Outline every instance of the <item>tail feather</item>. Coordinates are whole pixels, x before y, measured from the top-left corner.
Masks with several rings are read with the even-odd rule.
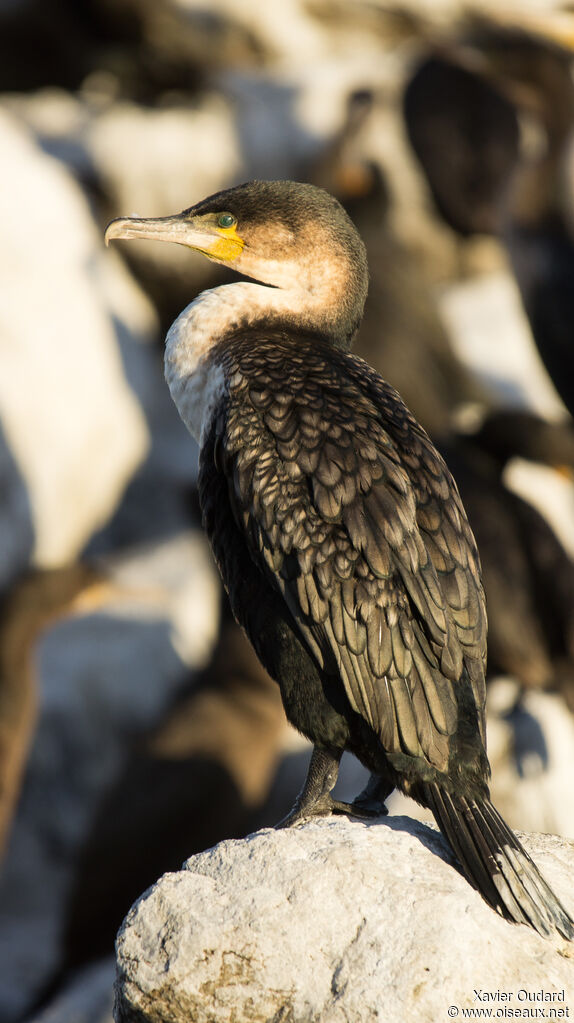
[[[542,876],[533,861],[488,798],[472,800],[452,794],[435,783],[426,783],[424,787],[424,798],[445,837],[449,842],[468,880],[476,887],[491,906],[509,920],[530,925],[544,937],[552,936],[557,930],[568,940],[574,940],[574,922]]]

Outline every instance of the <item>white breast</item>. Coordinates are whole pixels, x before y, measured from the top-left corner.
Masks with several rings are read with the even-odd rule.
[[[220,339],[231,329],[268,317],[272,313],[284,313],[298,303],[293,300],[291,292],[251,282],[237,282],[203,292],[183,311],[170,328],[166,339],[165,374],[173,399],[186,426],[200,444],[215,408],[224,396],[227,386],[222,366],[210,355]]]
[[[222,308],[220,288],[203,293],[182,312],[169,329],[167,336],[164,362],[166,379],[173,399],[184,423],[192,435],[200,444],[216,407],[224,396],[226,388],[225,375],[222,367],[208,357],[220,334],[223,325],[221,316]]]

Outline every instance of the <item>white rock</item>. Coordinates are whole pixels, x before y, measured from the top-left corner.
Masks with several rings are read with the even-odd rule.
[[[9,447],[28,492],[35,536],[35,562],[46,567],[74,558],[95,529],[110,515],[133,471],[145,454],[148,442],[146,423],[126,378],[118,346],[118,333],[129,334],[130,325],[125,316],[118,321],[115,294],[110,286],[108,258],[84,195],[64,166],[42,152],[33,139],[9,114],[0,110],[3,188],[0,193],[1,255],[2,288],[0,294],[0,415]],[[141,307],[135,319],[151,323],[144,299],[137,293]],[[132,285],[132,304],[138,300]]]
[[[561,14],[557,0],[509,0],[504,6],[504,14],[496,0],[404,0],[395,8],[380,0],[368,4],[334,5],[327,0],[310,5],[303,0],[245,0],[239,5],[236,0],[211,0],[209,9],[212,17],[239,28],[255,39],[259,50],[279,65],[309,64],[354,48],[367,52],[379,48],[387,33],[397,36],[397,12],[427,26],[430,33],[445,29],[449,32],[473,10],[483,16],[490,15],[499,21],[504,17],[509,23],[530,24],[550,32],[561,16],[564,33],[568,27],[568,14]],[[196,14],[205,19],[203,0],[174,0],[171,8],[184,14]]]
[[[316,19],[310,16],[301,0],[285,0],[281,4],[259,0],[251,0],[238,6],[235,0],[217,0],[212,9],[217,10],[219,17],[242,26],[244,30],[255,36],[259,45],[266,51],[274,56],[276,61],[303,62],[311,61],[324,53],[330,36]],[[176,0],[175,7],[181,9],[182,13],[202,10],[202,4],[197,0]]]
[[[509,489],[517,493],[536,507],[548,521],[569,555],[574,559],[574,485],[571,478],[562,472],[550,467],[514,457],[504,469],[504,480]]]
[[[470,368],[478,374],[502,404],[527,407],[541,415],[559,416],[564,414],[564,408],[538,354],[522,305],[516,282],[507,270],[444,287],[439,296],[440,309],[458,354]]]
[[[541,1003],[520,1000],[539,991],[574,997],[574,963],[568,943],[545,941],[525,926],[513,926],[496,915],[453,867],[442,838],[430,828],[403,817],[371,824],[330,819],[289,831],[263,831],[237,842],[226,842],[189,860],[181,872],[167,874],[133,906],[119,934],[115,1016],[117,1023],[192,1020],[196,1023],[218,1023],[287,1020],[291,1023],[370,1023],[374,1020],[416,1020],[420,1023],[435,1023],[472,1006],[475,989],[513,992],[507,1004],[514,1008]],[[526,845],[557,890],[569,901],[574,852],[570,844],[549,836],[527,836]]]
[[[210,94],[194,109],[175,107],[156,110],[127,103],[114,105],[92,121],[87,142],[95,168],[118,209],[125,215],[151,216],[177,212],[215,191],[230,185],[240,170],[237,132],[233,110],[229,102],[217,94]]]

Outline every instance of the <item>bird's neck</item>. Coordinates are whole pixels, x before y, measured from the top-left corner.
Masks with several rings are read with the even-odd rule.
[[[335,280],[322,287],[306,288],[293,281],[289,287],[274,287],[248,282],[229,284],[201,293],[175,320],[167,334],[165,354],[165,375],[173,399],[184,422],[199,443],[212,410],[224,390],[225,382],[216,357],[217,346],[235,331],[255,326],[260,327],[263,338],[265,331],[286,328],[291,331],[307,331],[331,337],[335,346],[349,348],[357,324],[347,327],[337,321],[337,305],[340,300],[340,282]]]

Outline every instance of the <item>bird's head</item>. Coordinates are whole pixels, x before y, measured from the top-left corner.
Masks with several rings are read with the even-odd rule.
[[[209,258],[263,284],[297,294],[299,307],[304,303],[326,313],[330,308],[347,321],[345,331],[350,336],[354,333],[361,317],[367,290],[368,276],[365,248],[352,222],[337,200],[324,190],[312,185],[285,181],[253,181],[217,193],[176,215],[154,219],[120,218],[113,220],[106,229],[106,243],[113,239],[143,239],[175,242],[200,252]]]

